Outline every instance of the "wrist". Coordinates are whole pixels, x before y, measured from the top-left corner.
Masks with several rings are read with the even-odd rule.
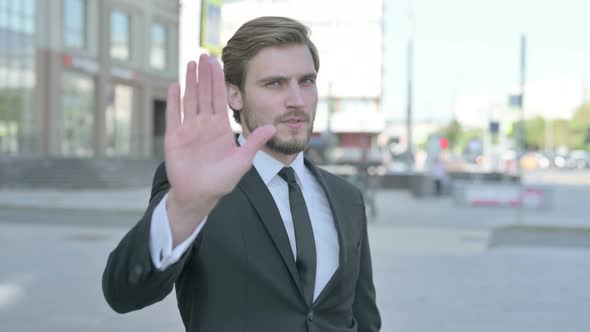
[[[195,230],[215,206],[218,200],[204,195],[200,196],[196,195],[199,199],[192,202],[180,203],[175,196],[173,189],[171,189],[166,200],[166,208],[170,226],[172,232],[174,247],[189,237],[191,233]]]

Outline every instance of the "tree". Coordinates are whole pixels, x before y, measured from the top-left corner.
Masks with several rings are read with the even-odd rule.
[[[459,140],[462,131],[462,127],[460,123],[455,119],[453,119],[447,128],[444,136],[448,139],[449,147],[449,149],[454,149],[456,146]]]
[[[570,146],[573,149],[581,149],[590,150],[590,109],[590,103],[584,103],[577,109],[572,118],[570,122],[570,139],[571,137]]]
[[[562,119],[551,120],[550,125],[552,125],[553,133],[553,146],[554,148],[562,146],[569,147],[570,133],[570,120]]]
[[[463,127],[457,119],[453,119],[448,125],[442,128],[436,132],[437,136],[448,138],[448,150],[457,153],[463,153],[467,146],[470,141],[475,140],[483,140],[484,130],[479,128],[469,128]]]
[[[545,119],[539,116],[534,117],[525,121],[525,133],[526,137],[525,142],[527,149],[537,150],[545,147],[546,131],[546,124]]]

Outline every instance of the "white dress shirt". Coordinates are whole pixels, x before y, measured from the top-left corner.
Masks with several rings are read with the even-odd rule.
[[[316,247],[317,264],[314,297],[314,301],[337,269],[339,262],[339,248],[338,237],[330,207],[325,192],[317,180],[304,164],[303,153],[299,153],[290,165],[294,170],[305,200],[312,225]],[[176,247],[172,249],[172,235],[166,209],[167,193],[155,209],[152,215],[150,234],[150,255],[153,263],[158,269],[162,270],[178,261],[181,256],[195,239],[206,222],[207,217],[187,239]],[[275,159],[260,149],[253,158],[253,164],[272,196],[282,218],[294,258],[297,252],[294,227],[289,204],[288,184],[277,174],[284,167],[283,163]],[[241,134],[238,139],[240,145],[244,145],[245,139]]]

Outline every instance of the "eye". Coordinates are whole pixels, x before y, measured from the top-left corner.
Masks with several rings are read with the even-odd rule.
[[[302,84],[307,85],[314,85],[316,81],[316,79],[314,78],[306,78],[302,80]]]
[[[264,86],[267,87],[278,87],[280,85],[280,81],[276,80],[278,81],[270,81],[265,83]]]

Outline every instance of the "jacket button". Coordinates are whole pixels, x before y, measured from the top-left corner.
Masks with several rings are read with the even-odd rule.
[[[143,271],[142,267],[139,265],[135,265],[130,272],[129,278],[129,282],[132,284],[136,284],[140,279],[142,275]]]
[[[312,311],[310,311],[307,316],[309,322],[310,320],[310,322],[313,321],[314,317],[314,312]]]

